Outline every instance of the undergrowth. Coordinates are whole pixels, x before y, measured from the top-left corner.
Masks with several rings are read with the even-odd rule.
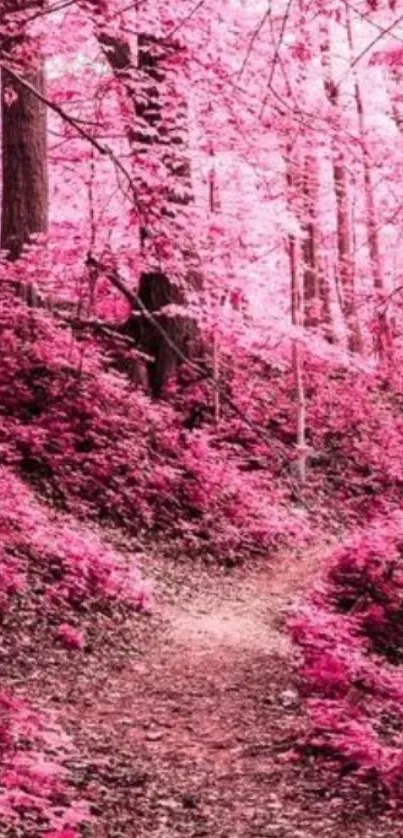
[[[301,651],[302,659],[300,673],[301,691],[305,699],[310,721],[309,731],[301,743],[303,751],[314,754],[321,760],[330,760],[337,773],[355,778],[373,790],[380,800],[401,801],[403,792],[403,609],[403,515],[396,512],[374,522],[335,551],[323,578],[317,585],[305,606],[294,619],[292,625],[293,636]]]

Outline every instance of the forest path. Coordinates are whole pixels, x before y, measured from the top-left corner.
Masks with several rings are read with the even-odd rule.
[[[35,665],[31,655],[15,663],[19,673],[23,672],[24,692],[55,711],[76,742],[78,755],[70,762],[78,788],[92,802],[96,819],[84,834],[96,838],[271,838],[339,838],[346,830],[350,838],[390,838],[403,834],[391,828],[389,819],[364,817],[361,809],[344,803],[343,791],[332,789],[323,777],[292,759],[296,732],[304,722],[294,684],[293,651],[284,627],[284,618],[294,600],[310,585],[330,547],[307,552],[302,556],[277,556],[270,565],[238,567],[228,570],[159,557],[145,561],[143,572],[157,580],[157,601],[152,615],[134,618],[114,610],[101,616],[89,635],[86,653],[67,653],[53,645],[41,647]]]
[[[187,565],[158,565],[150,569],[163,579],[161,598],[153,616],[144,619],[132,654],[123,648],[119,656],[107,654],[108,667],[91,666],[79,674],[70,693],[70,727],[84,755],[83,783],[94,800],[99,821],[89,832],[95,838],[199,838],[312,838],[316,835],[338,837],[348,824],[349,838],[392,835],[382,821],[356,823],[344,810],[342,798],[328,799],[330,792],[302,774],[301,767],[290,759],[297,726],[302,723],[292,675],[292,649],[282,626],[285,611],[314,576],[325,550],[317,550],[301,558],[285,557],[268,569],[237,568],[226,574],[214,567],[209,572]]]
[[[284,723],[292,712],[296,697],[289,683],[288,663],[291,653],[290,641],[281,627],[284,613],[297,593],[312,576],[320,558],[316,552],[300,560],[293,558],[251,574],[251,569],[236,568],[229,572],[176,565],[154,568],[162,581],[154,616],[144,619],[138,654],[103,681],[93,682],[92,696],[84,685],[74,697],[72,726],[87,751],[93,733],[91,752],[108,751],[107,742],[117,759],[114,770],[110,764],[111,752],[105,757],[108,770],[106,802],[108,825],[95,828],[95,838],[113,838],[118,835],[159,838],[209,836],[216,838],[246,838],[254,836],[297,837],[292,812],[295,803],[293,789],[283,788],[279,797],[281,753],[289,751],[293,736]],[[102,783],[106,781],[106,771],[101,768]],[[115,824],[111,831],[113,801]]]

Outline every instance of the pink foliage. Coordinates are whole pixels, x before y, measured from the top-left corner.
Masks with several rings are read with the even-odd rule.
[[[403,779],[401,753],[403,742],[403,676],[400,669],[403,656],[402,610],[403,580],[402,570],[403,516],[399,512],[375,522],[363,532],[357,534],[335,551],[323,581],[314,591],[306,608],[294,618],[292,626],[293,635],[302,652],[301,689],[306,698],[311,726],[304,745],[320,755],[330,757],[378,789],[399,797],[403,791]]]
[[[149,595],[149,586],[142,581],[141,575],[135,566],[134,559],[127,555],[123,556],[92,529],[77,525],[68,516],[52,513],[46,506],[39,503],[30,489],[8,469],[3,466],[0,470],[0,495],[3,500],[0,516],[0,526],[5,564],[1,563],[0,568],[3,578],[9,580],[7,586],[3,585],[3,597],[21,593],[25,590],[24,578],[35,570],[44,572],[47,583],[47,595],[52,599],[77,604],[89,598],[120,600],[136,608],[140,599]],[[8,554],[13,555],[16,551],[19,556],[18,573],[10,574]]]
[[[193,545],[222,556],[229,550],[241,551],[243,544],[259,550],[309,528],[300,515],[294,516],[285,491],[274,485],[270,474],[248,474],[242,456],[233,458],[234,447],[214,435],[209,428],[188,432],[182,427],[183,417],[192,406],[191,400],[182,404],[183,415],[167,405],[154,405],[140,389],[133,390],[127,379],[106,367],[102,354],[91,342],[91,353],[79,376],[75,368],[81,347],[62,333],[41,313],[36,314],[35,337],[30,324],[32,315],[17,304],[13,311],[5,303],[0,315],[5,343],[10,348],[0,373],[0,395],[6,411],[0,419],[1,437],[6,461],[15,466],[60,506],[82,518],[90,516],[120,524],[135,532],[140,528],[169,531],[175,536],[184,518],[188,519],[187,533]],[[57,553],[62,540],[86,579],[96,577],[98,564],[96,540],[85,535],[86,545],[63,525],[53,545]],[[121,585],[117,574],[107,582],[111,588]],[[30,334],[29,351],[24,350],[27,329]],[[243,444],[239,427],[235,433]],[[108,552],[103,547],[104,563]]]
[[[86,644],[85,637],[83,632],[68,624],[61,624],[58,628],[57,632],[57,636],[64,642],[66,646],[75,649],[83,650]]]
[[[57,828],[55,834],[66,835],[78,835],[75,826],[91,820],[88,805],[83,801],[75,800],[73,791],[69,785],[69,773],[63,764],[73,753],[71,742],[51,716],[35,712],[25,700],[3,690],[0,694],[0,823],[11,821],[17,824],[28,814]]]
[[[138,543],[153,539],[156,549],[228,560],[268,554],[285,541],[299,547],[329,525],[355,527],[366,517],[368,528],[337,550],[324,579],[294,621],[293,632],[302,654],[301,683],[311,719],[309,746],[397,796],[403,791],[403,680],[399,668],[403,660],[403,518],[396,512],[403,502],[403,444],[400,238],[401,216],[402,48],[396,41],[395,1],[368,0],[359,13],[347,2],[284,3],[270,15],[266,3],[122,3],[117,0],[80,0],[50,4],[32,0],[0,12],[1,56],[24,76],[39,47],[48,63],[49,129],[50,232],[34,237],[16,261],[0,256],[0,458],[0,618],[13,605],[39,600],[45,617],[56,613],[54,636],[70,650],[85,651],[87,636],[77,621],[85,606],[122,605],[147,614],[152,608],[152,589],[137,568],[134,554],[115,547],[116,530]],[[64,806],[59,824],[52,803],[68,796],[61,729],[50,743],[43,720],[15,697],[0,693],[0,815],[10,819],[26,808],[49,818],[47,838],[75,838],[85,809]],[[202,358],[172,373],[159,403],[146,393],[147,373],[158,359],[158,330],[135,304],[142,278],[167,278],[172,293],[156,314],[158,324],[190,319],[199,333]],[[11,76],[2,93],[8,114],[19,101]],[[144,362],[142,329],[152,334],[151,367]],[[20,297],[35,288],[43,298],[40,305],[26,305]],[[105,265],[127,283],[126,294],[118,292]],[[140,35],[151,41],[143,67]],[[299,469],[301,453],[306,453],[307,481]]]

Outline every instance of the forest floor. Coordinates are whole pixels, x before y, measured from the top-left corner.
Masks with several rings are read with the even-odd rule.
[[[351,838],[383,838],[403,835],[403,829],[389,812],[375,814],[366,810],[367,800],[352,795],[342,782],[331,782],[311,764],[302,765],[291,758],[296,735],[305,722],[297,694],[294,653],[283,624],[291,605],[312,581],[325,551],[313,551],[302,557],[278,557],[271,566],[243,566],[225,571],[213,565],[208,567],[158,558],[144,565],[144,572],[156,579],[158,596],[153,614],[134,618],[127,615],[104,614],[92,629],[94,641],[84,653],[58,649],[44,638],[17,643],[10,652],[7,680],[42,705],[53,708],[74,738],[79,754],[71,766],[84,796],[92,800],[96,821],[87,831],[93,838],[258,838],[339,838],[343,832]]]

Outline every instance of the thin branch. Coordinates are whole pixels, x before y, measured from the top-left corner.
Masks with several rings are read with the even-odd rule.
[[[100,320],[94,319],[84,319],[65,316],[56,310],[51,311],[60,320],[73,329],[89,329],[94,331],[98,331],[107,336],[112,338],[116,341],[126,344],[130,348],[131,352],[144,361],[148,363],[155,363],[155,358],[138,349],[134,340],[113,327],[109,324],[107,324]]]
[[[384,301],[384,311],[386,311],[392,300],[396,295],[402,293],[403,291],[403,285],[401,285],[392,290]]]
[[[76,132],[88,141],[101,155],[111,156],[113,152],[107,147],[102,145],[89,133],[83,128],[79,122],[65,112],[63,108],[56,103],[49,99],[35,87],[18,73],[1,60],[0,66],[8,75],[50,109],[56,113],[67,123],[74,128]]]
[[[197,12],[204,4],[207,0],[199,0],[189,13],[181,19],[181,20],[173,29],[169,31],[167,37],[170,38],[174,36],[180,29],[188,23]]]
[[[104,157],[108,157],[117,169],[122,173],[130,188],[134,203],[139,214],[141,213],[137,197],[137,193],[132,178],[127,170],[109,146],[102,144],[81,126],[80,121],[72,117],[59,105],[55,102],[49,99],[34,86],[4,62],[0,61],[0,68],[7,72],[12,78],[51,110],[57,114],[62,120],[68,124],[83,138]]]
[[[373,47],[383,39],[385,35],[390,34],[396,26],[403,21],[403,13],[388,27],[386,29],[382,29],[379,33],[355,58],[350,64],[348,71],[342,77],[337,84],[338,89],[341,84],[349,74],[354,67],[371,51]]]
[[[282,45],[285,32],[288,21],[291,11],[293,0],[288,0],[287,6],[283,18],[279,38],[275,48],[273,59],[271,66],[264,99],[262,103],[260,114],[260,118],[262,118],[265,109],[268,96],[272,87],[278,56]]]
[[[271,0],[269,0],[269,4],[267,9],[262,17],[251,38],[243,61],[240,69],[238,75],[238,81],[240,80],[246,67],[248,61],[253,49],[254,45],[260,34],[266,21],[269,17],[271,13]]]
[[[281,29],[278,42],[277,42],[273,59],[270,72],[269,81],[268,83],[270,87],[273,81],[278,57],[283,41],[285,34],[286,27],[290,16],[293,0],[289,0],[283,17]]]
[[[392,38],[400,43],[403,43],[403,38],[400,37],[393,32],[388,32],[379,24],[375,21],[367,14],[358,8],[347,0],[342,0],[342,1],[346,8],[350,9],[353,12],[361,19],[383,34],[391,34]]]

